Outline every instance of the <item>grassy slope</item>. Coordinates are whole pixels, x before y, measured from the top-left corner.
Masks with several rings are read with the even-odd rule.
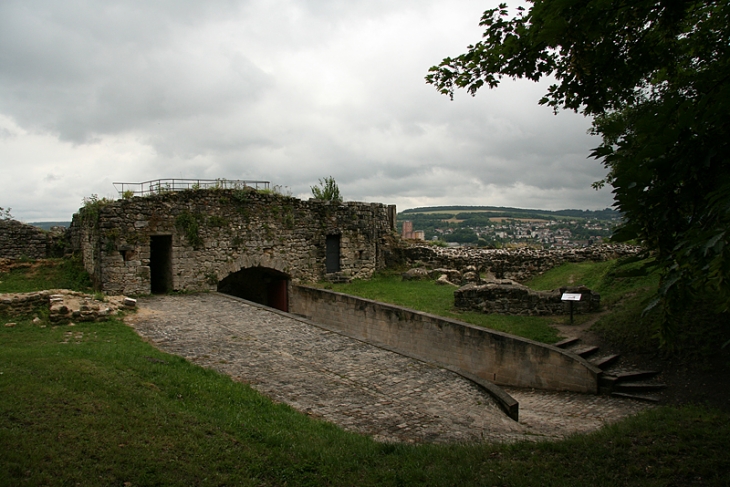
[[[557,331],[549,325],[564,318],[519,316],[490,315],[474,312],[457,311],[453,307],[455,287],[449,286],[436,286],[433,281],[403,281],[399,273],[390,272],[377,275],[371,280],[357,280],[347,284],[326,285],[335,291],[410,308],[521,336],[546,343],[555,343],[559,338]]]
[[[562,442],[540,444],[452,446],[379,444],[308,417],[280,404],[275,404],[243,384],[153,349],[119,321],[70,327],[43,328],[21,320],[16,327],[0,329],[3,352],[0,358],[0,433],[0,485],[484,485],[686,485],[701,477],[709,485],[718,485],[730,466],[726,448],[730,441],[730,421],[726,414],[699,408],[659,409],[589,435],[581,435]]]
[[[384,445],[313,419],[263,397],[248,386],[154,349],[120,321],[59,327],[14,319],[16,326],[0,328],[0,486],[31,485],[464,485],[550,486],[555,485],[726,485],[730,468],[730,414],[695,407],[656,409],[589,435],[580,435],[555,443],[500,445]]]

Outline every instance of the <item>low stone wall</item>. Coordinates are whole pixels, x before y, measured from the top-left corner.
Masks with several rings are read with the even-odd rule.
[[[552,346],[488,329],[400,307],[302,285],[291,285],[290,311],[343,332],[349,336],[379,344],[413,357],[454,368],[496,384],[552,390],[597,393],[600,370],[578,356]]]
[[[105,297],[105,301],[97,301],[93,296],[78,292],[63,290],[47,290],[37,292],[5,294],[0,295],[0,314],[10,317],[30,316],[47,310],[49,317],[49,321],[53,324],[64,324],[72,322],[80,322],[103,321],[117,314],[120,308],[133,306],[134,301],[121,296]]]
[[[601,296],[582,286],[578,287],[562,288],[550,291],[536,291],[510,280],[495,280],[480,285],[474,284],[469,284],[455,291],[455,307],[459,309],[476,311],[486,313],[539,316],[569,314],[571,303],[560,300],[564,292],[581,294],[581,300],[572,302],[574,313],[579,314],[599,311]]]
[[[0,314],[6,315],[11,317],[32,315],[42,309],[48,309],[51,291],[41,291],[37,292],[12,294],[4,294],[0,295]]]
[[[23,258],[38,259],[47,257],[49,252],[49,238],[48,233],[39,228],[13,220],[7,219],[0,219],[0,258],[18,259]]]
[[[460,270],[473,266],[487,278],[508,279],[522,282],[564,263],[589,261],[600,262],[624,256],[637,255],[644,249],[640,247],[620,244],[603,244],[584,248],[543,250],[527,248],[507,249],[445,248],[431,246],[415,246],[398,249],[400,256],[393,261],[411,266],[422,266],[430,268],[444,268]]]

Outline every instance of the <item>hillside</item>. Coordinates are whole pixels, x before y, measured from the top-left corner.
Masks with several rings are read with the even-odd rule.
[[[519,218],[540,218],[551,219],[570,218],[591,219],[605,221],[610,221],[619,220],[621,215],[618,211],[608,208],[601,210],[583,210],[575,209],[553,210],[528,209],[509,207],[481,206],[437,206],[435,207],[422,207],[405,210],[399,213],[403,218],[410,217],[415,214],[445,214],[472,213],[488,213],[492,216]]]
[[[402,221],[412,221],[413,229],[425,232],[425,239],[478,246],[497,247],[508,245],[528,245],[548,248],[586,246],[610,237],[614,227],[620,222],[621,214],[609,208],[602,210],[545,210],[482,206],[440,206],[405,210],[398,214],[399,225],[398,230],[402,232]]]

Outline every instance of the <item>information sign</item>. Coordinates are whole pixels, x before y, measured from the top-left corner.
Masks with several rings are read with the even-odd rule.
[[[578,293],[563,293],[561,299],[563,301],[580,301],[581,299],[582,294]]]

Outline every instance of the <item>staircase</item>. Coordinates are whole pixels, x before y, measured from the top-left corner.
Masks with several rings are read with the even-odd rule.
[[[620,354],[601,354],[598,346],[581,344],[580,338],[567,338],[553,345],[585,358],[590,363],[603,371],[599,378],[599,393],[613,396],[658,403],[660,398],[656,393],[666,388],[666,385],[654,380],[659,373],[658,371],[644,370],[638,370],[622,367],[619,362]]]

